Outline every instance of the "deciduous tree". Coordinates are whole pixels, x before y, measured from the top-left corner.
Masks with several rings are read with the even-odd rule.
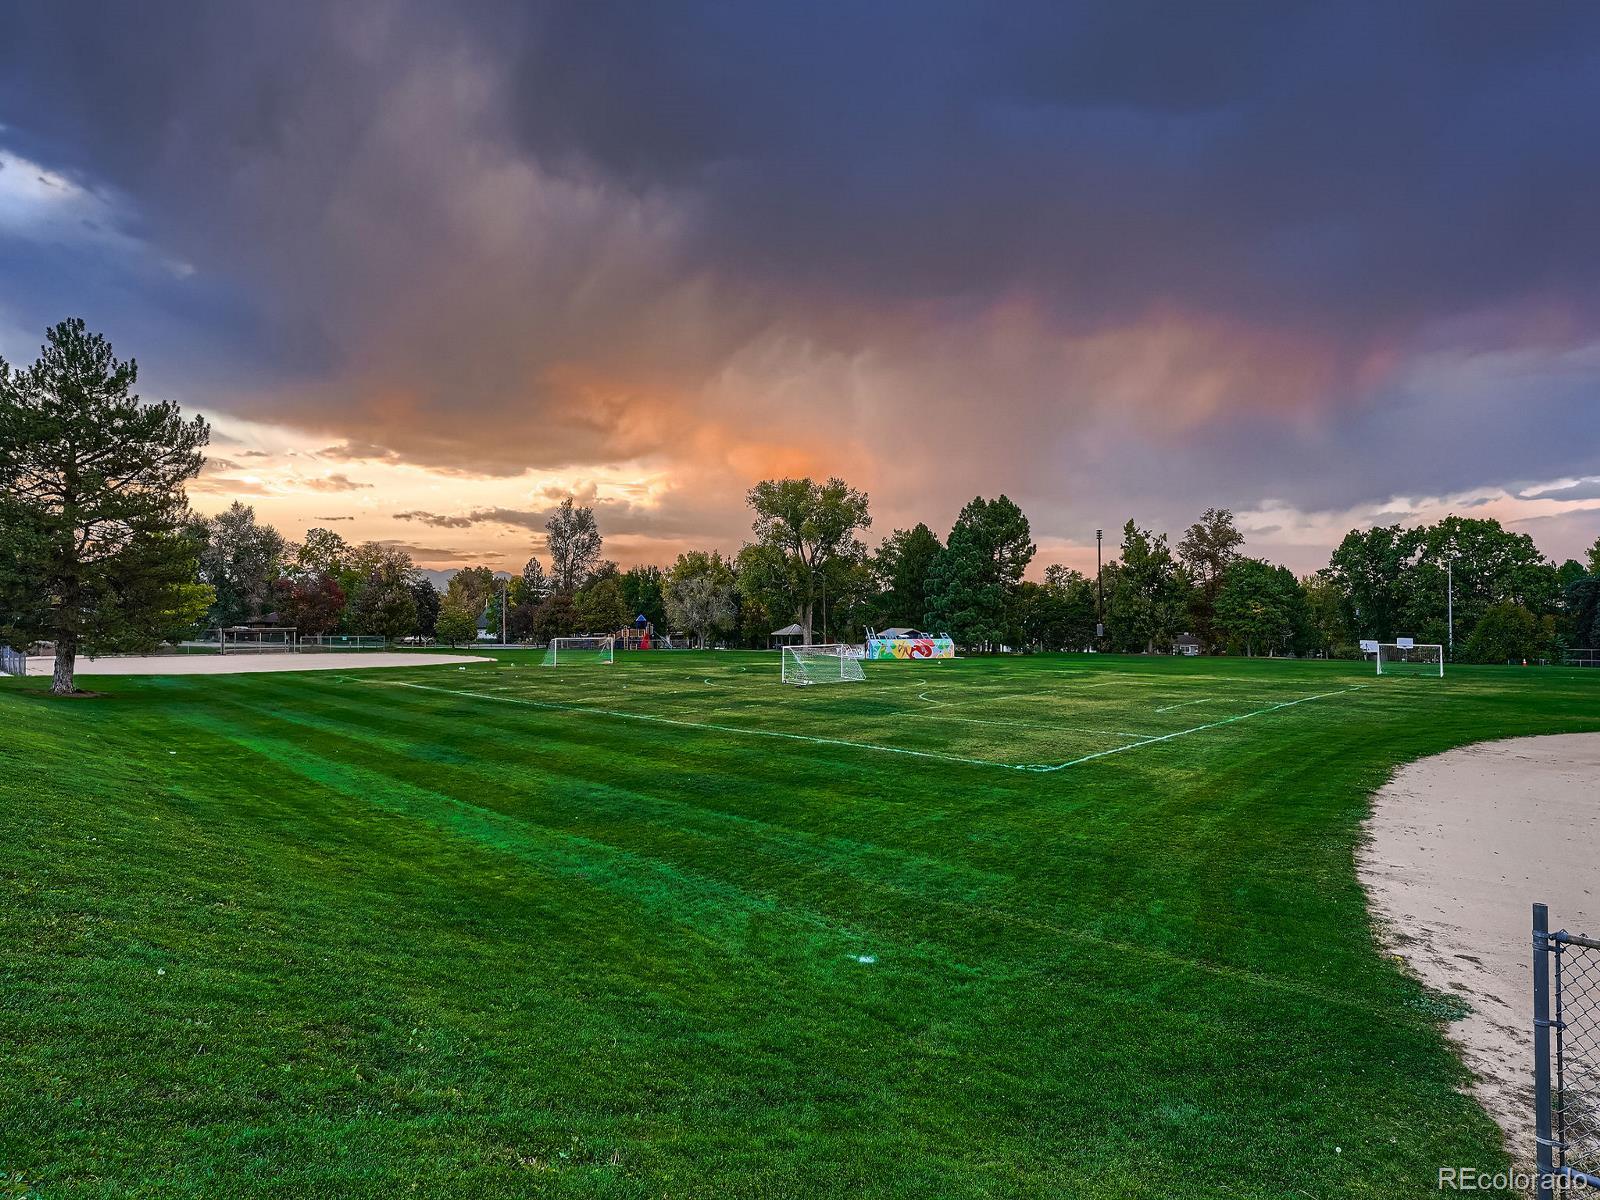
[[[731,564],[717,552],[694,551],[681,554],[667,574],[664,593],[669,620],[677,627],[693,634],[700,646],[705,647],[715,633],[733,627],[735,615],[735,579]]]
[[[815,606],[820,592],[821,574],[838,560],[853,560],[865,553],[855,531],[871,526],[867,496],[834,477],[821,484],[805,478],[762,481],[748,492],[747,502],[756,515],[752,527],[759,544],[778,554],[785,563],[807,643],[812,640]]]
[[[1238,559],[1244,536],[1239,532],[1230,509],[1207,508],[1199,521],[1189,527],[1177,547],[1179,557],[1194,584],[1191,603],[1193,632],[1209,648],[1215,640],[1215,606],[1228,566]]]
[[[568,496],[546,520],[547,545],[552,562],[551,573],[554,590],[570,596],[583,584],[600,560],[602,540],[592,508],[575,505],[574,500]]]
[[[195,528],[201,540],[199,576],[216,594],[207,619],[212,626],[229,626],[264,618],[272,608],[274,586],[283,571],[287,541],[278,530],[257,520],[252,507],[235,500],[226,510],[209,519],[200,520]]]

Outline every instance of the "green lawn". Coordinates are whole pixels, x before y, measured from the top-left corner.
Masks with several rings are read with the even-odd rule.
[[[865,684],[784,689],[771,654],[622,655],[616,664],[545,668],[523,653],[471,667],[292,675],[84,680],[107,697],[62,703],[38,697],[43,679],[0,683],[0,934],[0,1172],[17,1196],[1159,1197],[1427,1195],[1441,1164],[1500,1164],[1497,1130],[1467,1097],[1428,998],[1374,948],[1351,859],[1367,797],[1395,764],[1475,739],[1600,728],[1600,671],[1459,669],[1442,679],[1376,678],[1358,664],[1080,657],[870,664]]]

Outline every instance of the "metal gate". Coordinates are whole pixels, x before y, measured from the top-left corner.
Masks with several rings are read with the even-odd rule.
[[[1533,905],[1533,996],[1534,1008],[1537,1193],[1541,1200],[1549,1200],[1554,1191],[1583,1187],[1600,1187],[1600,941],[1559,930],[1551,933],[1546,904]]]

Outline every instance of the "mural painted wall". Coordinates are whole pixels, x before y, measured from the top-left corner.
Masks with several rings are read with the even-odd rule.
[[[954,641],[948,637],[915,639],[907,638],[869,639],[867,657],[872,660],[889,659],[930,659],[955,657]]]

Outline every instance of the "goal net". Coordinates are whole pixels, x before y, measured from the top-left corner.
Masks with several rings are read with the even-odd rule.
[[[288,627],[239,627],[235,628],[222,628],[217,631],[219,652],[223,654],[262,653],[294,653],[296,649],[296,629]]]
[[[1600,667],[1600,648],[1571,648],[1564,653],[1564,663],[1569,666],[1588,667]]]
[[[851,652],[854,648],[839,644],[782,646],[781,678],[783,683],[798,685],[853,681],[864,681],[865,676],[859,656]]]
[[[1381,675],[1409,675],[1442,676],[1444,672],[1444,654],[1442,645],[1436,644],[1379,644],[1376,653],[1376,674]]]
[[[550,639],[542,665],[549,666],[596,662],[609,664],[614,661],[614,637],[565,637]]]

